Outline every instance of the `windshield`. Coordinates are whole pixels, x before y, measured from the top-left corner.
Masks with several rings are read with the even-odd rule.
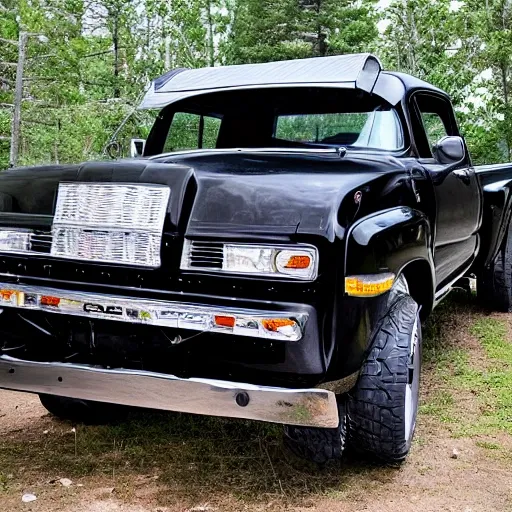
[[[276,117],[274,138],[305,143],[324,144],[340,146],[351,146],[363,148],[372,148],[392,151],[401,149],[404,143],[402,130],[397,113],[393,109],[384,110],[380,109],[370,112],[341,112],[335,113],[293,114],[281,115]]]
[[[354,149],[396,151],[404,148],[404,134],[399,116],[391,106],[376,96],[352,90],[332,88],[280,88],[274,89],[239,90],[199,95],[170,105],[161,111],[149,136],[145,152],[146,156],[190,149],[261,148],[305,148],[346,147]]]

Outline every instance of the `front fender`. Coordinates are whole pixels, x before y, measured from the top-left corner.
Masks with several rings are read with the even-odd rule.
[[[408,207],[397,207],[374,213],[359,220],[349,229],[346,240],[345,262],[344,275],[374,274],[388,271],[398,275],[411,263],[421,262],[422,276],[418,276],[422,281],[427,280],[428,287],[433,291],[435,287],[435,269],[433,261],[433,247],[431,229],[429,220],[425,214],[415,209]],[[408,282],[414,276],[408,276]]]
[[[432,235],[428,217],[418,210],[408,207],[396,207],[377,212],[364,217],[355,222],[347,231],[345,242],[345,255],[343,276],[392,272],[397,276],[403,273],[407,279],[411,296],[422,308],[423,315],[427,315],[432,310],[435,278],[433,259]],[[328,359],[327,381],[331,382],[346,378],[360,370],[366,356],[369,342],[388,306],[389,292],[376,297],[354,297],[344,294],[344,281],[340,280],[334,311],[332,329],[335,341]]]

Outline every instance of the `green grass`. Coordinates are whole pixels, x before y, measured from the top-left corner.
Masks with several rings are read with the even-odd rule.
[[[502,446],[500,444],[492,442],[480,440],[475,441],[475,445],[481,448],[483,448],[487,450],[501,450]]]
[[[492,435],[498,432],[512,433],[512,344],[507,338],[507,328],[505,320],[487,316],[479,308],[474,297],[464,294],[455,294],[454,298],[441,306],[434,314],[427,324],[424,337],[424,363],[429,373],[432,388],[425,401],[420,408],[420,413],[432,416],[441,422],[450,425],[454,436],[467,436]],[[453,341],[454,333],[476,337],[482,349],[478,354],[472,353],[472,348]],[[464,314],[468,320],[465,325],[459,321]]]
[[[488,361],[488,368],[472,368],[462,377],[462,383],[465,387],[476,390],[478,399],[483,407],[483,415],[475,428],[494,429],[512,434],[512,344],[507,338],[506,322],[492,318],[479,318],[472,327],[472,334],[478,338],[485,351]]]
[[[154,412],[134,412],[129,420],[115,426],[77,426],[76,445],[71,423],[52,420],[53,427],[48,434],[42,434],[41,426],[7,438],[0,438],[0,469],[7,474],[12,474],[14,481],[40,480],[40,475],[69,478],[76,482],[85,477],[101,477],[105,486],[115,486],[117,494],[127,496],[134,487],[123,483],[142,476],[150,483],[154,477],[184,507],[205,496],[214,500],[216,496],[251,502],[283,497],[292,502],[313,495],[325,496],[350,494],[361,489],[360,480],[367,477],[368,482],[375,482],[380,477],[396,470],[368,465],[362,461],[350,459],[332,464],[322,469],[296,459],[282,448],[282,426],[257,422]],[[0,493],[2,481],[0,476]]]
[[[3,473],[4,472],[0,472],[0,493],[5,492],[8,490],[9,486],[9,479],[8,475]]]
[[[427,403],[420,405],[419,413],[434,416],[443,423],[451,423],[455,422],[453,411],[455,402],[453,396],[449,391],[443,389],[435,392],[430,398]]]

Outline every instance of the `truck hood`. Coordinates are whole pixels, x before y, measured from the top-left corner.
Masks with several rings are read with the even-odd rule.
[[[16,224],[22,218],[24,225],[51,224],[59,182],[122,182],[163,184],[172,188],[165,230],[182,233],[188,236],[227,236],[234,235],[269,236],[289,235],[297,233],[323,236],[333,240],[340,227],[337,223],[339,207],[344,197],[392,170],[401,170],[402,164],[392,157],[371,155],[349,156],[345,157],[318,155],[253,154],[241,151],[211,152],[206,151],[171,155],[148,159],[95,162],[73,165],[27,167],[8,170],[0,173],[0,224]]]

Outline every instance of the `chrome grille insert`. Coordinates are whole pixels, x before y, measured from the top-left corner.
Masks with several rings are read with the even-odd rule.
[[[33,231],[28,229],[4,227],[0,227],[0,253],[25,255],[30,254],[46,254],[50,253],[52,238],[51,233],[42,231]]]
[[[42,232],[38,233],[31,233],[30,240],[31,251],[34,252],[48,253],[51,251],[52,239],[52,234],[48,232]]]
[[[51,256],[70,259],[153,267],[159,267],[161,263],[160,251],[163,227],[171,190],[167,186],[157,185],[122,183],[61,183],[59,187],[56,210],[52,230]]]

